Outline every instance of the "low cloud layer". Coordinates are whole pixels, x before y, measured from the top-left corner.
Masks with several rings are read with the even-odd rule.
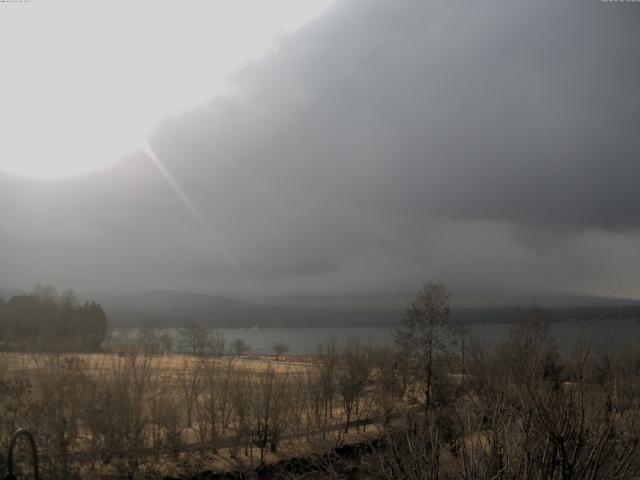
[[[109,171],[54,184],[0,178],[2,210],[0,262],[0,285],[25,287],[39,281],[90,291],[116,291],[176,288],[247,297],[292,294],[408,294],[426,280],[444,280],[457,292],[474,293],[563,291],[609,294],[622,279],[622,295],[640,296],[640,188],[640,63],[640,6],[596,1],[409,1],[356,0],[339,2],[328,14],[283,40],[274,55],[237,73],[235,93],[191,113],[166,120],[150,139],[151,146],[207,224],[198,221],[142,152],[133,155]]]

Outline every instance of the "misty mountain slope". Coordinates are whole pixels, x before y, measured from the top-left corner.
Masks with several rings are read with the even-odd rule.
[[[193,323],[216,328],[279,327],[314,327],[397,326],[403,317],[407,303],[381,306],[365,301],[361,298],[349,299],[341,298],[339,303],[326,299],[307,299],[290,304],[265,304],[240,301],[224,297],[173,291],[152,291],[140,294],[122,295],[81,295],[80,299],[95,300],[105,307],[113,327],[137,327],[144,326],[167,327],[179,327]],[[452,318],[462,322],[503,323],[521,320],[533,307],[541,307],[551,321],[565,321],[570,318],[585,319],[615,317],[621,312],[626,316],[636,317],[640,302],[623,299],[590,298],[556,295],[542,295],[529,302],[523,297],[476,297],[472,299],[461,299],[452,302]]]
[[[237,300],[225,297],[197,293],[167,290],[155,290],[138,294],[120,295],[99,294],[85,295],[84,296],[106,304],[136,306],[142,308],[155,308],[159,309],[170,308],[190,308],[196,310],[200,309],[221,308],[246,309],[253,309],[259,306],[249,302]]]
[[[135,294],[78,294],[79,303],[95,301],[105,308],[112,328],[152,326],[162,328],[198,324],[214,328],[281,327],[318,327],[397,326],[404,315],[405,310],[411,300],[398,298],[381,301],[380,297],[303,297],[272,299],[267,303],[236,300],[231,298],[183,291],[159,290]],[[521,320],[533,307],[540,307],[549,321],[584,320],[599,318],[637,317],[640,311],[640,302],[636,300],[554,294],[509,296],[483,295],[454,297],[451,301],[453,318],[464,323],[503,323]],[[26,293],[15,290],[0,289],[0,297],[7,301],[13,296]]]
[[[355,326],[394,325],[400,320],[400,311],[365,309],[351,309],[347,310],[283,305],[263,305],[216,296],[174,291],[152,291],[141,294],[123,295],[84,295],[80,298],[94,299],[103,305],[114,327],[148,326],[165,327],[178,327],[193,323],[213,327],[290,327],[330,327]]]

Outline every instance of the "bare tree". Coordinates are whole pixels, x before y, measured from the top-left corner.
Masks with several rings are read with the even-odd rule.
[[[414,374],[414,379],[422,388],[425,412],[428,412],[431,404],[434,367],[434,362],[456,344],[460,331],[460,327],[450,319],[450,311],[448,303],[450,295],[443,283],[427,283],[417,297],[408,307],[401,327],[397,332],[397,344],[411,361]]]
[[[134,341],[137,347],[141,348],[144,353],[151,355],[156,355],[161,353],[163,349],[162,341],[159,332],[155,328],[149,327],[144,327],[139,330]]]
[[[374,390],[373,394],[374,400],[379,410],[379,415],[382,419],[384,429],[389,427],[392,414],[399,405],[403,395],[403,388],[399,372],[399,353],[390,348],[382,348],[372,353],[372,362],[377,374],[374,384]]]
[[[223,356],[226,345],[226,338],[222,332],[217,331],[211,336],[210,340],[211,350],[212,354],[218,356]]]
[[[322,394],[322,404],[324,411],[323,422],[323,426],[326,426],[333,415],[333,407],[336,388],[336,373],[338,362],[337,344],[334,338],[326,343],[319,345],[316,360],[320,373],[319,378]]]
[[[192,428],[193,414],[194,406],[201,388],[201,384],[202,380],[201,376],[202,370],[200,362],[194,364],[189,362],[188,360],[185,360],[181,369],[178,375],[178,381],[183,394],[186,417],[186,424],[188,428]]]
[[[545,378],[555,381],[557,386],[559,379],[559,357],[556,346],[547,323],[540,309],[534,309],[522,320],[518,321],[510,333],[508,341],[503,344],[502,349],[507,364],[513,371],[514,377],[521,383],[535,383]]]
[[[276,360],[279,360],[280,356],[284,355],[289,349],[288,345],[287,345],[283,343],[276,343],[271,346],[272,351],[274,352],[276,356]]]
[[[162,353],[167,354],[171,353],[173,349],[173,337],[169,334],[166,331],[159,335],[159,340],[161,348]]]
[[[372,365],[368,353],[356,342],[349,342],[344,351],[343,357],[338,369],[338,383],[340,396],[342,400],[343,408],[345,416],[345,433],[349,432],[350,423],[354,412],[358,413],[360,400],[369,382],[372,369]]]
[[[180,333],[184,342],[194,355],[201,355],[210,350],[211,350],[212,341],[210,331],[201,325],[190,324],[180,330]]]
[[[263,463],[268,445],[272,452],[276,452],[278,443],[290,412],[289,409],[290,403],[288,372],[277,372],[270,363],[264,372],[258,374],[256,387],[252,395],[253,409],[256,426],[255,435],[260,451],[260,459]]]
[[[247,353],[250,349],[250,346],[243,340],[245,339],[238,338],[232,342],[231,347],[236,354],[236,355],[240,356]]]
[[[252,455],[252,435],[253,411],[251,403],[252,395],[252,372],[239,370],[235,376],[231,390],[231,395],[236,435],[236,444],[244,446],[244,451],[246,456]]]

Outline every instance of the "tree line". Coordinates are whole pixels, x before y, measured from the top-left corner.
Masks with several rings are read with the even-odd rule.
[[[69,290],[59,294],[54,288],[37,286],[31,294],[17,295],[6,301],[0,299],[0,339],[3,349],[22,350],[89,350],[94,351],[99,349],[108,331],[108,320],[104,309],[98,304],[94,302],[79,303],[73,291]]]

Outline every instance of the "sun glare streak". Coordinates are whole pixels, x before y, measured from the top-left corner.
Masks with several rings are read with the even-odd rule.
[[[250,0],[192,0],[185,2],[170,0],[137,0],[133,2],[89,2],[81,0],[58,0],[54,2],[34,1],[17,8],[2,8],[0,15],[0,42],[2,50],[2,76],[0,92],[0,174],[41,180],[69,178],[111,165],[140,145],[164,118],[203,107],[212,99],[235,93],[235,73],[249,62],[264,59],[277,50],[281,40],[332,7],[333,0],[272,0],[265,2]]]
[[[147,141],[140,150],[148,157],[164,179],[180,200],[210,240],[214,242],[218,248],[224,255],[226,260],[239,276],[244,283],[247,284],[246,276],[231,253],[226,247],[214,229],[198,210],[193,202],[156,154],[149,143]]]

